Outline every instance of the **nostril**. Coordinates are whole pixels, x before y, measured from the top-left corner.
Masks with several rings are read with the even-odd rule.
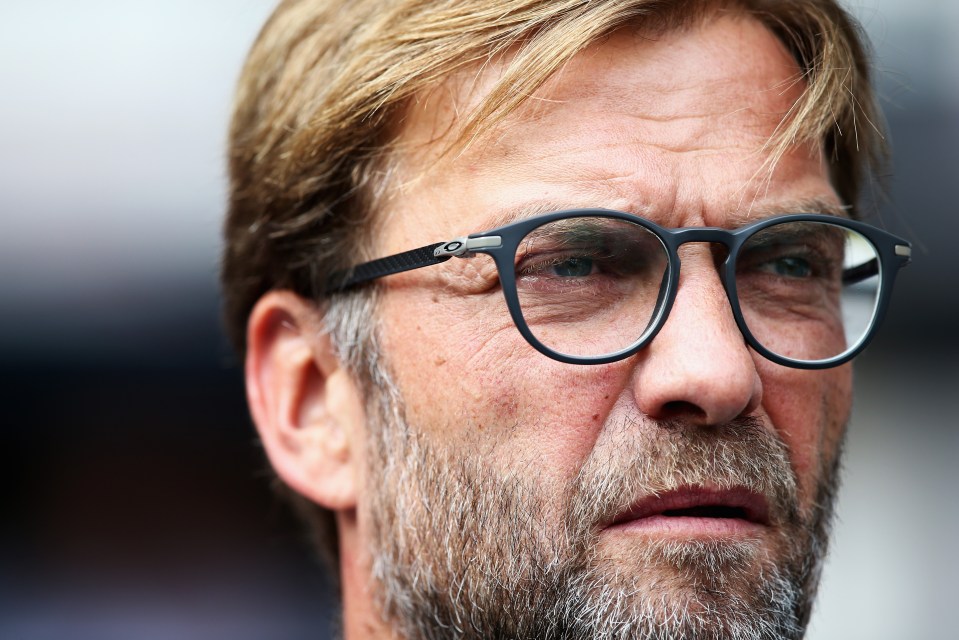
[[[667,402],[661,405],[659,419],[672,419],[683,418],[697,422],[703,422],[707,417],[707,413],[701,408],[692,402],[676,400]]]

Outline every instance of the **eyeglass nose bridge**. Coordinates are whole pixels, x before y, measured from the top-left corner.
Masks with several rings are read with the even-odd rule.
[[[690,243],[698,243],[721,244],[731,253],[736,244],[737,238],[735,234],[727,229],[712,227],[703,227],[699,228],[684,228],[668,230],[666,240],[671,249],[678,251],[680,246]]]
[[[699,228],[685,228],[666,230],[663,239],[671,256],[671,260],[675,265],[677,284],[681,265],[679,250],[684,244],[701,243],[713,245],[722,245],[726,250],[726,256],[723,262],[723,267],[718,269],[721,280],[735,314],[736,308],[732,283],[729,278],[730,274],[730,264],[742,240],[734,233],[726,229],[714,227],[701,227]]]
[[[720,245],[726,249],[726,256],[722,263],[717,265],[717,271],[726,296],[733,319],[747,344],[755,346],[755,340],[744,320],[735,289],[733,270],[734,257],[739,246],[743,240],[740,236],[726,229],[714,227],[666,229],[660,234],[670,256],[671,273],[664,275],[665,290],[661,292],[662,311],[657,315],[656,324],[644,344],[649,344],[667,321],[678,293],[682,261],[678,251],[683,245],[703,243],[713,245]]]

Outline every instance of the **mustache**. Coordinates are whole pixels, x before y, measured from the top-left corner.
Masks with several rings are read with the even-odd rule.
[[[570,493],[567,528],[575,539],[594,531],[645,498],[687,487],[709,487],[719,490],[744,489],[764,496],[768,503],[770,525],[798,523],[799,515],[796,478],[790,463],[789,451],[781,439],[758,418],[744,417],[720,425],[710,426],[694,425],[681,420],[651,422],[644,418],[628,418],[615,425],[600,439],[575,478]]]

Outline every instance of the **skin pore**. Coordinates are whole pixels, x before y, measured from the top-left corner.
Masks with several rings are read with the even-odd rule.
[[[741,638],[800,637],[825,541],[837,457],[850,406],[851,368],[806,371],[773,364],[749,349],[733,319],[710,246],[684,245],[679,290],[668,321],[650,345],[632,358],[606,365],[578,366],[552,361],[528,346],[509,318],[491,259],[483,255],[384,278],[377,316],[383,384],[366,398],[326,356],[314,356],[316,376],[304,357],[298,380],[306,396],[327,394],[315,419],[335,422],[342,444],[336,452],[338,474],[300,472],[305,463],[282,457],[266,435],[263,441],[280,476],[299,491],[338,513],[346,637]],[[688,29],[652,36],[624,29],[588,47],[506,120],[461,151],[445,153],[459,116],[477,104],[502,69],[495,63],[457,77],[411,104],[399,135],[396,163],[375,236],[380,257],[494,227],[518,216],[574,207],[603,207],[639,214],[665,227],[700,226],[734,227],[765,216],[796,212],[796,203],[818,201],[840,209],[820,148],[792,147],[769,173],[763,146],[803,89],[798,67],[779,41],[757,21],[734,14],[717,14]],[[741,503],[750,518],[646,518],[650,500],[675,507],[716,494]],[[269,325],[280,335],[319,335],[294,301],[277,297],[259,305],[250,326],[273,311],[283,317]],[[329,354],[326,338],[314,338],[305,353]],[[250,403],[259,426],[267,412],[254,397]]]

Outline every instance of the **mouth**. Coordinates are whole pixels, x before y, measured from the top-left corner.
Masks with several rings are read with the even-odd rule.
[[[647,496],[614,518],[604,529],[612,531],[639,532],[685,538],[744,536],[755,535],[770,525],[768,501],[761,494],[744,488],[716,489],[704,487],[686,487],[657,495]]]

